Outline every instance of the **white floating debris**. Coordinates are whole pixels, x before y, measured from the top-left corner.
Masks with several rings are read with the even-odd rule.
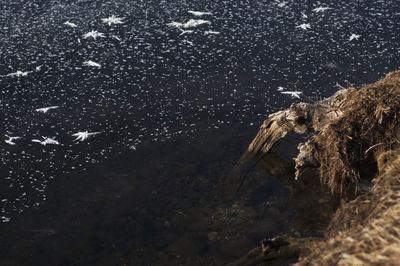
[[[2,223],[6,223],[10,221],[11,219],[7,217],[3,216],[1,216],[1,221]]]
[[[91,133],[87,131],[83,131],[85,132],[78,132],[71,135],[77,138],[75,140],[83,141],[89,137],[95,135],[102,133],[100,132],[91,132]]]
[[[283,1],[283,2],[278,3],[278,7],[280,7],[281,8],[286,6],[288,2],[287,1]]]
[[[119,41],[121,41],[121,38],[117,36],[113,35],[111,37]]]
[[[189,34],[195,32],[192,30],[185,30],[179,29],[181,30],[181,34],[178,35],[180,36],[184,34],[188,34],[187,33]]]
[[[286,89],[284,87],[280,86],[279,85],[277,91],[283,91]]]
[[[279,93],[289,95],[293,98],[300,98],[300,94],[302,94],[302,92],[300,91],[282,91]]]
[[[183,40],[182,42],[186,43],[192,46],[194,45],[194,43],[188,40]]]
[[[17,72],[7,74],[6,76],[15,77],[19,77],[26,76],[30,73],[26,71],[26,72],[18,70],[19,71],[15,71]]]
[[[46,107],[35,109],[36,112],[40,112],[45,113],[52,109],[55,109],[59,107],[57,106],[49,106],[51,107]]]
[[[180,28],[183,27],[184,24],[179,22],[169,22],[171,23],[167,23],[167,26]]]
[[[105,37],[105,34],[97,31],[96,30],[92,30],[94,31],[91,31],[81,36],[86,39],[88,38],[92,38],[96,40],[99,37]]]
[[[42,145],[46,146],[48,144],[56,145],[60,145],[60,143],[56,140],[54,138],[44,137],[42,135],[43,140],[34,139],[30,140],[33,142],[40,143]]]
[[[90,60],[86,61],[84,61],[83,64],[84,66],[88,66],[93,67],[101,68],[101,65],[100,64]]]
[[[196,11],[190,10],[187,12],[195,16],[201,16],[208,15],[212,15],[212,13],[210,12],[206,12]]]
[[[296,27],[296,28],[300,28],[306,30],[312,27],[311,26],[309,23],[304,23],[302,24],[301,24],[297,26]]]
[[[317,13],[323,12],[327,10],[328,10],[333,8],[327,7],[318,7],[311,10]]]
[[[115,17],[115,15],[112,15],[111,17],[100,19],[104,22],[102,23],[107,23],[110,27],[113,24],[122,24],[125,22],[121,21],[124,19],[122,18]]]
[[[200,25],[207,24],[211,24],[211,22],[206,20],[199,20],[191,19],[185,23],[183,27],[186,28],[196,27]]]
[[[221,33],[217,31],[208,30],[210,31],[205,31],[204,34],[207,35],[217,35]]]
[[[349,41],[352,41],[353,39],[358,40],[361,36],[362,35],[354,34],[354,33],[350,36]]]
[[[211,24],[211,22],[206,20],[196,19],[191,19],[186,22],[187,23],[172,22],[167,24],[168,26],[180,28],[191,28],[196,27],[200,25],[207,24]]]
[[[22,137],[16,136],[13,137],[6,135],[5,136],[10,139],[4,141],[6,142],[6,143],[10,145],[15,145],[17,144],[13,141],[19,139]]]
[[[77,27],[77,25],[71,22],[67,21],[63,23],[65,24],[63,25],[65,25],[69,26],[73,28]]]

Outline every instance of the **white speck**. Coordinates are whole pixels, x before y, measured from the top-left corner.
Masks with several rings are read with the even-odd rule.
[[[167,23],[167,26],[180,28],[183,27],[184,24],[179,22],[169,22],[171,23]]]
[[[283,87],[279,86],[277,90],[278,91],[284,91],[286,89]]]
[[[42,145],[46,146],[48,144],[59,145],[60,143],[56,140],[54,138],[44,137],[42,135],[43,140],[33,139],[30,141],[40,143]]]
[[[67,21],[65,22],[64,23],[64,24],[73,28],[77,27],[77,25],[71,22]]]
[[[186,22],[187,23],[172,22],[167,24],[168,26],[180,28],[191,28],[196,27],[200,25],[207,24],[211,24],[211,22],[206,20],[196,19],[191,19]]]
[[[211,15],[213,14],[209,12],[194,11],[190,10],[187,12],[195,16]]]
[[[4,141],[6,142],[6,143],[10,145],[16,145],[16,143],[14,143],[14,140],[20,139],[22,137],[16,136],[13,137],[6,135],[5,136],[10,139]]]
[[[105,37],[104,33],[102,33],[94,30],[92,31],[91,31],[83,35],[82,34],[83,38],[87,39],[88,38],[92,38],[96,40],[99,37]]]
[[[46,107],[35,109],[36,112],[40,112],[45,113],[52,109],[55,109],[59,107],[57,106],[49,106],[51,107]]]
[[[331,9],[333,8],[327,7],[316,7],[318,8],[313,8],[315,9],[311,10],[317,13],[323,12],[327,10]]]
[[[189,33],[189,34],[195,32],[192,30],[185,30],[179,29],[181,30],[181,34],[178,35],[180,36],[184,34]]]
[[[302,92],[300,91],[281,91],[281,94],[284,94],[289,95],[293,98],[300,98],[300,94],[302,94]]]
[[[1,216],[1,219],[3,223],[9,222],[10,220],[10,218],[3,216]]]
[[[93,67],[101,68],[101,65],[100,64],[90,60],[86,61],[84,61],[83,64],[84,66],[88,66]]]
[[[289,2],[284,1],[279,3],[278,2],[278,7],[282,7],[280,8],[287,6],[285,5]]]
[[[192,46],[194,45],[194,43],[190,41],[186,40],[184,40],[181,42],[187,43]]]
[[[120,40],[122,39],[117,36],[113,35],[112,38],[117,39],[115,40],[122,41]]]
[[[353,39],[358,40],[361,36],[362,35],[354,34],[354,33],[350,36],[349,41],[352,41]]]
[[[205,31],[204,34],[207,35],[217,35],[221,33],[217,31],[213,31],[209,30],[210,31]]]
[[[26,72],[18,70],[19,71],[15,71],[17,72],[7,74],[6,76],[15,77],[27,76],[29,73],[30,72]]]
[[[304,23],[302,24],[301,24],[297,26],[296,27],[296,28],[300,28],[306,30],[312,27],[311,26],[309,23]]]

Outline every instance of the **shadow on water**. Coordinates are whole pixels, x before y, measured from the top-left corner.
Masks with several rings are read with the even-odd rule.
[[[13,223],[2,225],[0,239],[3,244],[1,251],[2,265],[220,265],[236,259],[258,245],[263,238],[293,231],[293,221],[305,219],[296,217],[296,210],[311,206],[305,202],[291,199],[287,188],[293,180],[292,163],[272,152],[250,170],[234,200],[225,200],[226,187],[221,182],[221,177],[231,170],[255,134],[253,127],[239,132],[220,131],[204,138],[199,138],[191,144],[177,141],[170,143],[147,145],[145,150],[127,151],[115,156],[103,164],[95,166],[85,172],[66,175],[58,178],[49,188],[48,201],[42,208],[21,213]],[[281,142],[274,150],[290,157],[298,140],[289,137],[289,142]],[[287,265],[296,259],[278,261],[273,265]]]

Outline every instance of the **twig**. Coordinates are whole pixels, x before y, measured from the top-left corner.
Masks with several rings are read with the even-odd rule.
[[[370,150],[380,145],[383,145],[385,143],[379,143],[374,145],[373,145],[366,150],[364,154],[366,155]]]

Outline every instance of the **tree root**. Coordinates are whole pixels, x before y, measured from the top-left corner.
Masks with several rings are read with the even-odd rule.
[[[225,189],[225,197],[231,200],[235,198],[248,174],[255,166],[268,153],[275,143],[286,136],[290,132],[295,132],[300,134],[309,133],[321,130],[342,114],[338,111],[338,107],[343,100],[343,91],[339,91],[331,97],[322,101],[314,103],[300,103],[292,104],[288,110],[281,111],[271,114],[264,122],[256,136],[250,144],[247,150],[242,156],[231,171],[221,178],[221,182]],[[309,165],[313,163],[310,155],[303,153],[298,159],[299,165]]]

